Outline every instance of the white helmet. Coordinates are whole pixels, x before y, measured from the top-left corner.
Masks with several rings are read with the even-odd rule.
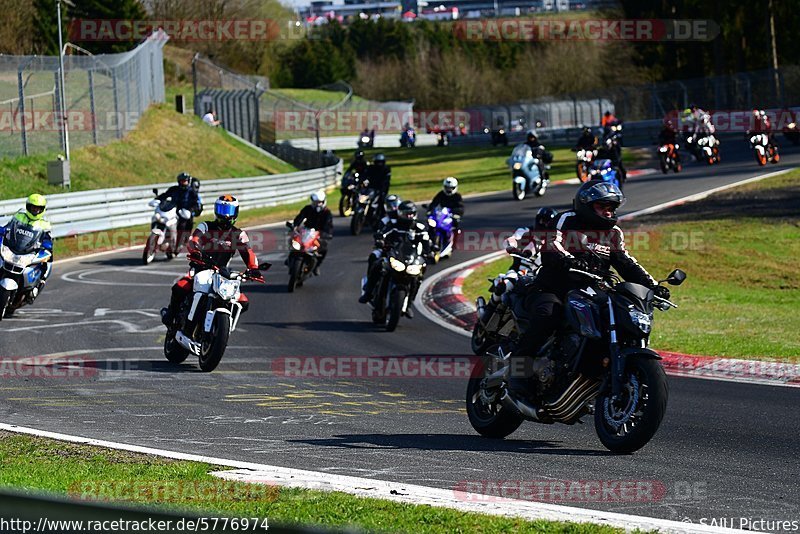
[[[445,194],[449,196],[456,192],[458,185],[458,180],[454,177],[448,177],[443,180],[443,190]]]
[[[317,212],[321,212],[325,208],[326,204],[326,193],[322,190],[320,190],[311,194],[310,198],[312,206],[314,207]]]

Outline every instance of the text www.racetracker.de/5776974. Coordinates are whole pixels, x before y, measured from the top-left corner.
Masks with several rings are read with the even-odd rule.
[[[37,521],[15,518],[0,518],[0,532],[10,533],[55,532],[150,532],[162,531],[215,533],[224,531],[253,532],[267,531],[269,527],[268,518],[242,518],[220,517],[183,518],[171,520],[149,518],[138,520],[121,519],[109,520],[58,520],[42,517]]]

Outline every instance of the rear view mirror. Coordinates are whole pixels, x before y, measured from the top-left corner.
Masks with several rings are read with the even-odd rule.
[[[266,271],[270,269],[272,265],[272,264],[268,262],[264,262],[258,265],[258,269],[261,271]]]
[[[675,269],[665,280],[668,284],[676,286],[681,285],[685,280],[687,276],[685,272],[680,269]]]
[[[294,229],[294,227],[292,223],[288,221],[285,224],[286,228],[292,230]]]
[[[153,188],[152,191],[154,195],[158,195],[158,190],[157,188]]]

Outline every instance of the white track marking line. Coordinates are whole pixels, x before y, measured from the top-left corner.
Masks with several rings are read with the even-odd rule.
[[[746,532],[743,531],[675,521],[522,500],[500,499],[468,493],[461,495],[455,490],[444,489],[298,469],[198,455],[95,439],[39,430],[0,422],[0,430],[76,443],[157,456],[171,459],[198,462],[232,468],[236,470],[211,473],[224,479],[327,491],[339,491],[362,497],[376,498],[411,504],[418,504],[450,508],[462,511],[535,520],[539,519],[600,524],[631,530],[636,529],[675,533]]]

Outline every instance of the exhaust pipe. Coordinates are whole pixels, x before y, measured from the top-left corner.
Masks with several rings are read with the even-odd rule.
[[[539,419],[537,408],[522,400],[516,399],[511,396],[506,389],[500,399],[503,405],[507,408],[515,411],[522,415],[525,418],[537,422],[544,422]]]

